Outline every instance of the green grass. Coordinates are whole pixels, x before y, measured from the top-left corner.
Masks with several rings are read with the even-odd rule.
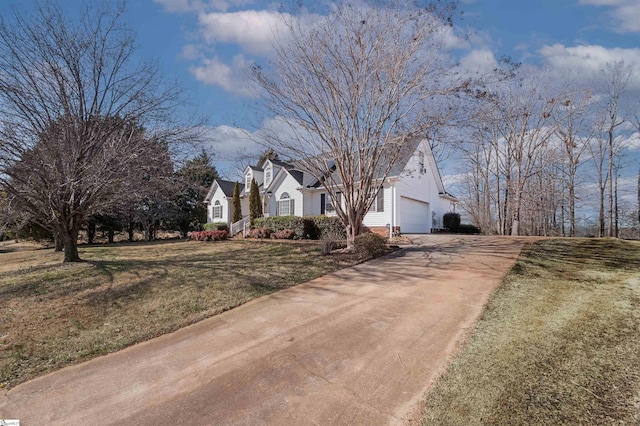
[[[426,398],[422,417],[424,425],[640,424],[640,243],[615,240],[557,239],[534,243],[527,248],[491,299],[472,334],[450,366]]]
[[[232,308],[260,296],[304,282],[345,266],[355,264],[357,259],[348,255],[321,256],[318,245],[310,243],[230,242],[210,243],[186,242],[171,242],[120,244],[105,246],[81,246],[80,253],[85,262],[73,264],[61,264],[61,255],[50,250],[7,252],[0,255],[0,387],[8,388],[36,376],[101,355],[116,351],[125,347],[177,329]]]

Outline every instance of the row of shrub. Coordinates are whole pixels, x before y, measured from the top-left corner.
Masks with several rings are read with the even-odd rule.
[[[446,230],[453,233],[464,234],[478,234],[482,231],[477,226],[470,224],[461,224],[460,216],[458,213],[448,212],[443,215],[443,225]]]
[[[283,229],[276,231],[270,228],[263,227],[261,228],[255,228],[250,230],[247,236],[250,238],[265,239],[271,238],[272,239],[295,239],[295,232],[290,229]]]
[[[257,218],[254,225],[256,229],[268,229],[276,232],[285,230],[293,232],[291,239],[326,239],[339,240],[346,239],[346,230],[338,217],[319,216],[308,216],[304,217],[292,216],[278,216]],[[270,238],[268,237],[254,237],[257,238]]]
[[[189,239],[196,241],[220,241],[228,239],[228,231],[224,230],[206,230],[204,231],[194,231],[189,234]]]
[[[211,223],[207,223],[203,225],[203,229],[206,231],[220,230],[229,231],[229,227],[227,223],[225,222],[213,222]]]

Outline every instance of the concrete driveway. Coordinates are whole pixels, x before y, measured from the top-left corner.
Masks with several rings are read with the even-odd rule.
[[[369,263],[346,269],[260,299],[173,333],[22,384],[0,397],[0,419],[21,419],[21,426],[62,424],[67,425],[156,425],[160,424],[223,425],[372,425],[401,423],[413,411],[420,398],[454,352],[465,331],[474,323],[489,295],[516,260],[526,238],[424,235],[412,237],[418,244]]]

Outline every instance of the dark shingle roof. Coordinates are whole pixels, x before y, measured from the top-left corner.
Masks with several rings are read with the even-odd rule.
[[[233,196],[233,192],[236,182],[229,181],[220,179],[215,179],[218,184],[218,185],[223,192],[227,197],[231,197]],[[244,187],[244,184],[239,184],[240,190],[240,192],[242,192]]]

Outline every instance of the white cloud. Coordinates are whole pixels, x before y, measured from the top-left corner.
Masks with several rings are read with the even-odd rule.
[[[224,12],[233,6],[239,6],[251,4],[253,0],[153,0],[157,3],[162,5],[167,12],[176,12],[180,13],[195,12],[202,12],[214,10]]]
[[[285,20],[290,19],[291,15],[265,10],[246,10],[229,13],[208,13],[200,14],[199,18],[202,35],[207,43],[237,43],[248,53],[259,55],[265,55],[272,51],[272,40],[275,35],[283,33],[286,29]]]
[[[231,179],[240,178],[242,169],[248,164],[254,163],[265,149],[261,144],[256,141],[256,133],[251,132],[242,128],[223,125],[214,127],[205,130],[205,133],[210,142],[211,149],[215,154],[214,164],[220,173],[225,177]]]
[[[202,65],[191,67],[190,72],[194,75],[196,79],[208,85],[214,85],[219,86],[230,92],[250,97],[255,96],[255,91],[248,76],[249,70],[254,61],[247,60],[242,54],[235,56],[230,64],[225,64],[216,56],[210,59],[202,59]]]
[[[636,0],[580,0],[579,4],[583,5],[600,6],[611,8],[609,14],[614,21],[611,29],[616,32],[640,32],[640,1]]]
[[[483,48],[479,49],[473,50],[460,60],[460,65],[465,71],[473,73],[486,73],[491,71],[497,67],[497,62],[493,53],[488,48]]]
[[[640,48],[607,48],[597,45],[583,45],[572,47],[568,47],[561,44],[556,44],[551,46],[545,45],[539,52],[546,60],[551,69],[566,77],[571,77],[583,79],[596,78],[606,66],[622,60],[636,69],[629,85],[630,89],[640,89],[640,74],[637,70],[640,65]]]

